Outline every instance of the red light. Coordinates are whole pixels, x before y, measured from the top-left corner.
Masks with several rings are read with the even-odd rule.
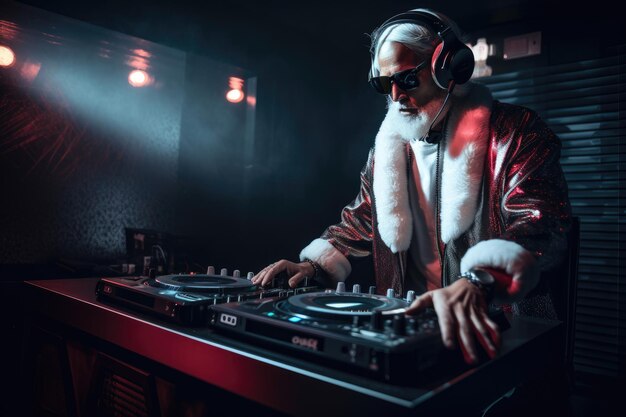
[[[40,70],[42,64],[26,61],[22,66],[20,73],[25,79],[31,82],[36,78]]]
[[[15,55],[11,48],[3,46],[0,46],[0,66],[3,67],[8,67],[12,65],[15,61]]]
[[[244,80],[240,78],[236,77],[229,77],[229,83],[230,91],[227,92],[226,97],[227,100],[232,103],[238,103],[242,101],[245,95],[242,90],[243,88]]]
[[[151,53],[145,50],[141,49],[133,49],[132,52],[136,54],[138,56],[146,58],[150,58],[151,57]]]
[[[240,90],[234,89],[229,91],[226,95],[226,98],[229,102],[234,103],[238,103],[242,101],[244,97],[244,93]]]
[[[134,70],[129,73],[128,80],[129,84],[134,87],[143,87],[151,83],[151,79],[147,72],[140,70]]]

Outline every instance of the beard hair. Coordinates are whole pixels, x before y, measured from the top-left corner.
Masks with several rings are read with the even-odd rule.
[[[393,132],[400,136],[403,141],[409,141],[426,137],[429,131],[430,126],[436,115],[439,111],[444,101],[444,95],[435,97],[421,107],[417,114],[408,113],[404,113],[400,111],[404,106],[399,103],[392,100],[390,96],[387,96],[387,107],[388,109],[386,118],[390,120],[390,125]],[[449,108],[449,104],[441,113],[438,121],[443,120]]]

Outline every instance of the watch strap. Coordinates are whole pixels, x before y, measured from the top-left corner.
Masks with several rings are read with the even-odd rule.
[[[476,271],[470,269],[470,270],[460,275],[460,277],[467,280],[478,288],[482,291],[486,301],[488,305],[493,300],[495,284],[487,284],[482,281],[477,275]],[[488,272],[481,270],[480,273],[488,274]]]

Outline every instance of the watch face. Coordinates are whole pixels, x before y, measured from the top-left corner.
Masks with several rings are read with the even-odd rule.
[[[480,282],[485,285],[493,285],[495,281],[494,277],[492,275],[487,272],[483,270],[474,270],[473,272]]]

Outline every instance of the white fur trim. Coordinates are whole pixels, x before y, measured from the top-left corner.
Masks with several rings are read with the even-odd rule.
[[[470,89],[472,93],[456,101],[452,109],[446,130],[446,148],[443,160],[440,219],[441,223],[441,238],[443,242],[448,243],[458,237],[472,225],[477,208],[482,183],[485,158],[488,141],[492,97],[487,87],[480,86]]]
[[[319,238],[314,240],[300,252],[300,260],[309,259],[318,263],[330,277],[336,281],[344,281],[351,272],[351,265],[347,258],[326,240]]]
[[[508,287],[506,296],[501,295],[498,297],[499,301],[508,302],[518,301],[536,286],[539,281],[540,272],[535,257],[527,250],[520,245],[514,242],[500,239],[493,239],[480,242],[468,250],[461,261],[461,271],[465,272],[474,267],[489,267],[503,270],[513,278],[512,284]]]
[[[400,136],[394,130],[394,119],[398,116],[389,111],[381,126],[376,138],[374,160],[373,192],[375,200],[378,223],[378,231],[383,242],[395,253],[409,249],[413,225],[408,196],[408,178],[407,173],[405,143]]]
[[[441,204],[440,220],[441,224],[441,238],[445,244],[458,237],[472,225],[478,204],[488,140],[492,98],[490,92],[485,86],[470,83],[456,88],[453,95],[450,116],[445,133],[445,149],[442,163]],[[406,144],[397,128],[399,115],[395,112],[389,110],[376,137],[374,168],[373,193],[376,204],[379,234],[384,243],[395,253],[409,249],[412,234],[412,216],[408,195],[408,179],[406,149]]]

